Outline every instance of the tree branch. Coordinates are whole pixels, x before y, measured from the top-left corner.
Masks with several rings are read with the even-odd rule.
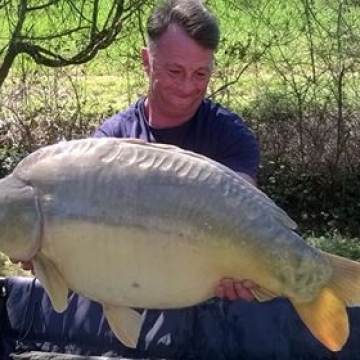
[[[231,86],[236,84],[240,79],[241,77],[245,72],[251,65],[259,60],[267,51],[272,45],[272,44],[271,40],[268,44],[266,44],[262,51],[259,53],[254,55],[250,61],[242,68],[234,79],[221,86],[209,95],[210,99],[211,98],[215,96],[225,90]]]
[[[3,0],[3,2],[0,1],[0,10],[10,3],[10,0],[7,1]]]
[[[17,55],[15,48],[17,39],[21,33],[22,28],[26,17],[26,2],[22,0],[19,4],[18,21],[14,30],[12,36],[8,45],[7,51],[4,57],[3,63],[0,67],[0,89],[3,84],[5,80],[8,75],[12,65]]]
[[[112,43],[118,33],[120,32],[122,23],[120,18],[117,23],[113,24],[113,26],[98,33],[94,37],[84,49],[74,56],[69,58],[66,58],[47,49],[38,45],[27,42],[17,42],[13,49],[15,54],[27,54],[32,57],[35,62],[40,65],[44,65],[50,67],[60,67],[85,63],[95,57],[99,50],[104,49]]]
[[[92,39],[95,37],[98,30],[97,25],[98,20],[99,4],[99,0],[92,0],[94,1],[92,21],[91,27],[90,38]]]
[[[28,12],[36,11],[38,10],[42,10],[47,8],[52,5],[58,4],[60,0],[50,0],[49,2],[41,5],[28,7],[26,8]]]
[[[51,40],[58,38],[64,38],[69,36],[75,33],[85,30],[89,28],[88,26],[84,26],[80,27],[79,25],[79,27],[72,29],[67,30],[53,35],[37,36],[30,36],[28,35],[24,36],[22,35],[18,37],[20,41],[29,43],[32,42],[36,42],[41,41],[39,42]]]
[[[0,51],[2,62],[0,66],[0,89],[4,82],[16,57],[21,54],[29,55],[37,64],[55,68],[86,63],[95,57],[99,51],[110,46],[122,29],[123,21],[127,21],[133,12],[144,4],[146,0],[131,0],[124,10],[124,0],[111,0],[107,10],[100,9],[101,2],[97,0],[89,3],[88,0],[47,0],[43,3],[38,5],[27,0],[16,0],[18,8],[14,9],[12,0],[0,0],[0,6],[5,8],[7,22],[12,32],[10,41]],[[39,16],[47,15],[49,30],[45,26],[45,31],[49,31],[49,35],[37,31],[44,31],[35,27],[35,16],[39,10]],[[69,53],[67,47],[61,52],[62,46],[70,41],[73,45],[77,41],[81,42],[81,48],[75,53]],[[100,10],[105,12],[100,19]],[[24,28],[25,18],[28,26]],[[14,16],[17,23],[12,23]],[[78,26],[74,28],[74,21]],[[65,5],[55,7],[54,5]],[[88,8],[91,3],[91,9]]]

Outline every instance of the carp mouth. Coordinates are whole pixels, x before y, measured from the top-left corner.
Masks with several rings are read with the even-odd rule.
[[[12,175],[0,181],[0,250],[15,261],[29,261],[34,257],[41,247],[44,229],[43,218],[39,199],[33,186],[14,176]]]

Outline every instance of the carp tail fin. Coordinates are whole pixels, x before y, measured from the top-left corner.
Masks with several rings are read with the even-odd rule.
[[[339,351],[343,347],[347,340],[349,335],[349,326],[345,303],[329,288],[323,288],[320,292],[316,299],[308,303],[292,303],[302,320],[314,336],[316,338],[325,346],[332,351]]]
[[[360,263],[335,255],[324,252],[321,253],[329,260],[333,270],[333,274],[327,285],[322,289],[317,297],[312,302],[299,304],[294,301],[293,305],[304,322],[316,338],[332,351],[337,351],[341,349],[348,339],[349,333],[349,322],[346,307],[360,304]]]
[[[326,253],[322,252],[328,259],[333,269],[333,274],[328,286],[336,293],[338,297],[342,299],[348,307],[349,306],[360,305],[360,263],[355,261],[332,254]]]

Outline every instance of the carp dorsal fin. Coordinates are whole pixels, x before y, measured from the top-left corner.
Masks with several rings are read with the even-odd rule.
[[[36,278],[37,277],[47,293],[54,308],[56,312],[61,312],[65,311],[68,305],[68,287],[65,280],[59,271],[54,263],[41,253],[37,253],[32,261],[34,265],[34,270]]]
[[[143,321],[143,317],[136,311],[127,307],[117,306],[111,306],[103,303],[103,308],[105,316],[108,321],[110,327],[113,332],[118,339],[126,346],[132,348],[136,348],[140,334],[141,329]]]

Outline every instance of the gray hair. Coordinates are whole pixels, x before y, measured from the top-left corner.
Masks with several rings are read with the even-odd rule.
[[[159,5],[148,19],[147,24],[147,33],[150,46],[159,39],[171,24],[175,24],[179,26],[194,40],[200,45],[207,49],[216,50],[218,46],[220,38],[220,32],[218,22],[216,18],[202,2],[201,0],[165,0]]]

